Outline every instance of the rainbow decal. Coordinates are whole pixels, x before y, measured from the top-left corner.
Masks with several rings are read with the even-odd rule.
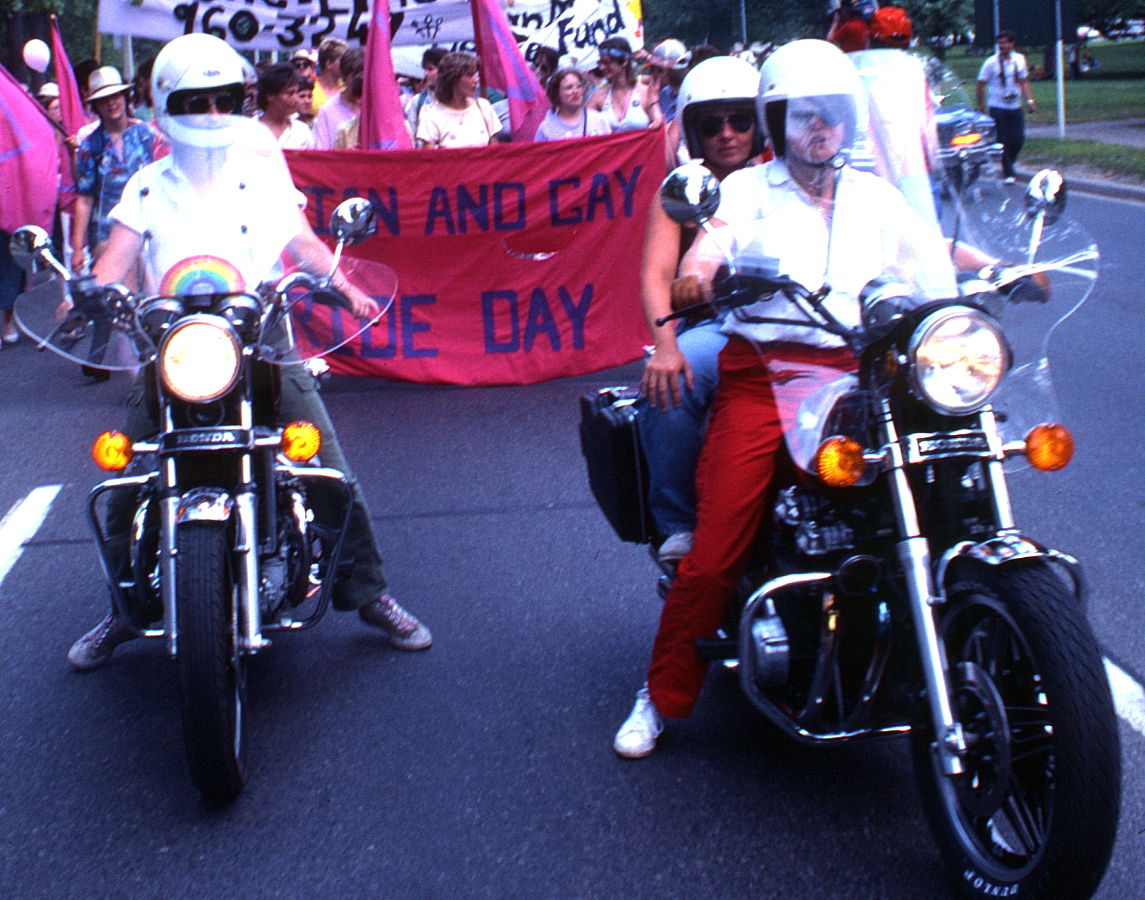
[[[182,260],[171,267],[162,278],[159,292],[161,296],[181,296],[217,293],[240,292],[245,290],[245,282],[237,268],[226,260],[211,255],[199,255]]]

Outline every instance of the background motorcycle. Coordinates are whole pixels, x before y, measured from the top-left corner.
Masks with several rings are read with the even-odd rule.
[[[396,276],[387,266],[342,258],[342,247],[359,243],[376,232],[373,209],[365,200],[349,200],[334,212],[330,229],[337,240],[333,268],[325,279],[295,272],[255,293],[199,293],[180,296],[134,297],[123,286],[99,287],[90,276],[72,279],[50,252],[47,234],[36,228],[22,228],[13,235],[13,251],[32,269],[44,269],[16,303],[19,326],[43,348],[93,368],[141,372],[158,431],[152,439],[135,441],[117,430],[100,434],[91,450],[98,465],[117,474],[91,490],[88,512],[117,616],[145,637],[164,639],[180,684],[185,742],[192,779],[207,799],[225,802],[240,793],[245,781],[245,659],[270,645],[266,633],[311,627],[328,607],[350,506],[350,485],[342,472],[320,465],[321,431],[313,422],[278,423],[276,404],[283,371],[342,346],[378,319],[363,322],[340,310],[349,304],[329,283],[341,260],[348,275],[378,300],[382,316],[396,293]],[[61,306],[66,287],[72,307]]]

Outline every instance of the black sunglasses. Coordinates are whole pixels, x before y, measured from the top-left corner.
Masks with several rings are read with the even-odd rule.
[[[233,85],[221,89],[211,90],[190,90],[173,92],[169,97],[167,106],[169,115],[202,115],[214,110],[221,114],[231,114],[241,109],[244,97],[242,85]]]
[[[744,110],[727,115],[720,115],[710,114],[702,116],[697,122],[697,128],[701,136],[705,138],[712,138],[722,132],[725,122],[736,132],[742,134],[747,133],[755,125],[755,116]]]

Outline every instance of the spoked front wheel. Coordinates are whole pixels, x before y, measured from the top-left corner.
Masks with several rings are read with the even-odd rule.
[[[208,801],[219,803],[228,802],[240,793],[245,783],[245,749],[243,721],[246,688],[243,658],[238,650],[238,635],[229,533],[225,523],[191,522],[179,527],[177,542],[177,596],[178,642],[177,665],[181,690],[184,738],[192,780]]]
[[[933,745],[933,730],[927,722],[914,731],[915,764],[926,812],[946,862],[966,895],[974,897],[1089,897],[1096,889],[1108,864],[1115,838],[1120,804],[1120,753],[1118,727],[1098,645],[1078,603],[1051,567],[1036,563],[1000,569],[968,568],[949,592],[950,602],[939,626],[949,662],[955,719],[961,723],[967,747],[963,775],[943,775]]]

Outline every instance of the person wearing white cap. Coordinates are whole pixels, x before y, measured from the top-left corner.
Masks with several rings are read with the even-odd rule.
[[[54,82],[46,82],[37,93],[36,97],[44,108],[49,118],[58,125],[62,125],[62,113],[59,100],[60,94],[58,85]]]
[[[94,263],[106,244],[111,228],[110,211],[119,202],[124,186],[133,174],[156,158],[157,144],[155,134],[148,125],[128,116],[127,99],[131,88],[113,66],[104,66],[93,72],[88,81],[87,101],[99,117],[99,124],[80,140],[75,157],[77,195],[71,230],[72,268],[77,274],[85,269],[88,253]]]
[[[691,57],[684,44],[678,40],[670,38],[657,44],[645,69],[650,76],[653,86],[657,89],[661,112],[666,123],[672,122],[676,114],[677,99],[681,85],[690,65]]]

